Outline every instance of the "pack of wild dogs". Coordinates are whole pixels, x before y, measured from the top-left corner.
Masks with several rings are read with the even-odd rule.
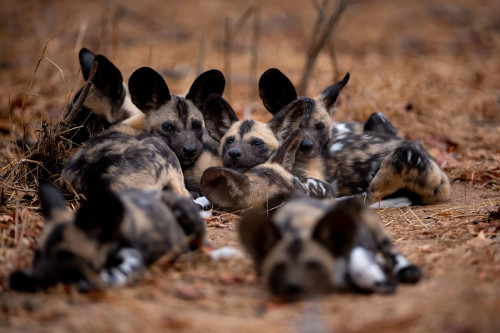
[[[393,293],[398,283],[415,283],[422,277],[421,270],[407,261],[395,248],[373,208],[438,203],[448,199],[450,187],[448,178],[420,143],[405,140],[382,113],[374,113],[364,122],[339,123],[332,120],[336,100],[349,79],[349,74],[314,97],[299,97],[291,81],[278,69],[268,69],[259,80],[259,95],[273,119],[266,123],[246,119],[240,121],[229,103],[222,97],[225,86],[224,75],[218,70],[206,71],[197,77],[185,96],[172,94],[161,75],[150,67],[143,67],[133,72],[126,86],[119,69],[105,57],[82,48],[79,58],[85,83],[75,96],[62,123],[68,129],[65,134],[79,148],[67,161],[58,184],[41,184],[39,193],[45,224],[34,254],[33,267],[27,270],[13,272],[8,280],[13,290],[38,292],[58,283],[75,284],[82,291],[101,289],[138,279],[148,266],[167,253],[174,253],[172,258],[207,245],[204,215],[212,205],[223,211],[242,213],[239,231],[241,243],[253,258],[257,274],[272,294],[290,300],[306,295],[343,291]],[[86,199],[75,213],[69,209],[61,192],[80,192]]]

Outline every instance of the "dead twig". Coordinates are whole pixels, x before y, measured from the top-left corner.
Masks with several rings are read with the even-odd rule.
[[[312,70],[319,54],[326,44],[332,33],[336,24],[347,6],[348,2],[347,0],[339,0],[335,9],[325,22],[324,17],[324,10],[326,7],[326,1],[318,10],[318,15],[306,53],[306,59],[299,86],[299,94],[305,95],[307,90]]]
[[[226,76],[226,88],[225,93],[228,99],[231,100],[231,58],[232,44],[235,37],[241,29],[250,16],[254,10],[254,6],[250,6],[232,25],[230,18],[226,17],[225,19],[224,26],[224,72]]]

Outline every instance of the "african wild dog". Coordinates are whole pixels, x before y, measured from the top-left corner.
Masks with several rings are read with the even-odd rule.
[[[292,120],[288,122],[283,122],[282,119],[271,119],[268,123],[264,123],[253,120],[239,120],[231,106],[221,97],[216,95],[210,95],[204,106],[203,111],[205,119],[205,124],[207,131],[216,141],[220,142],[219,152],[223,167],[229,168],[243,172],[255,166],[266,162],[276,151],[281,143],[285,141],[298,126],[300,120],[297,116]]]
[[[53,185],[43,184],[39,187],[42,211],[45,218],[44,228],[35,251],[32,269],[27,271],[16,271],[10,275],[9,282],[12,289],[32,292],[45,289],[58,283],[76,284],[82,292],[126,283],[131,279],[139,277],[146,267],[167,253],[171,255],[173,260],[181,254],[198,248],[204,242],[205,232],[204,222],[199,216],[193,202],[170,191],[151,191],[129,190],[115,194],[110,192],[97,193],[82,204],[76,214],[68,209],[61,193]]]
[[[276,151],[280,142],[277,136],[286,136],[282,134],[292,129],[299,122],[285,124],[280,121],[271,121],[267,123],[251,120],[239,120],[234,111],[227,101],[219,95],[213,93],[205,101],[202,111],[205,122],[206,134],[203,139],[204,146],[201,155],[192,167],[183,171],[190,190],[202,194],[200,186],[202,176],[205,170],[210,167],[222,166],[243,172],[255,166],[266,162]]]
[[[242,244],[253,257],[258,275],[273,294],[288,300],[294,300],[302,296],[328,293],[334,291],[357,291],[383,293],[395,292],[397,282],[412,283],[418,282],[422,274],[419,268],[410,264],[394,247],[377,215],[365,207],[360,198],[346,198],[334,201],[307,198],[292,200],[281,207],[271,217],[264,213],[248,211],[240,224],[239,233]],[[376,257],[379,252],[382,259]]]
[[[194,82],[185,98],[170,94],[167,86],[160,74],[150,68],[143,67],[133,73],[128,83],[132,101],[143,112],[114,126],[108,130],[90,138],[86,145],[72,156],[60,175],[79,192],[87,194],[105,189],[116,191],[128,188],[145,189],[169,189],[188,197],[190,193],[186,190],[182,170],[192,166],[202,152],[203,117],[199,109],[208,95],[212,93],[222,94],[225,82],[223,74],[216,70],[208,71],[200,75]]]
[[[413,203],[424,204],[433,204],[446,200],[449,195],[449,180],[425,149],[418,143],[401,138],[392,124],[380,113],[374,113],[363,126],[363,130],[361,134],[359,124],[356,131],[341,125],[332,131],[329,128],[331,115],[329,111],[341,90],[350,78],[348,74],[339,82],[327,88],[315,99],[304,97],[298,98],[291,82],[278,69],[270,69],[263,74],[259,83],[259,93],[267,109],[277,117],[282,117],[285,122],[301,113],[303,120],[300,126],[303,138],[292,173],[302,180],[313,177],[331,184],[333,193],[337,196],[367,194],[366,202],[372,204],[389,196],[404,195]],[[343,133],[338,133],[338,128],[342,128]]]
[[[236,211],[250,208],[263,209],[270,212],[287,200],[293,197],[311,196],[316,197],[332,197],[328,185],[313,179],[309,179],[304,183],[290,173],[301,138],[300,131],[296,130],[272,155],[268,160],[263,163],[245,169],[224,167],[210,167],[203,174],[201,181],[202,192],[211,203],[227,211]]]
[[[263,73],[259,81],[259,94],[266,109],[274,115],[273,119],[279,119],[285,123],[293,121],[298,117],[300,120],[300,128],[302,132],[302,140],[296,158],[292,173],[302,179],[311,178],[324,179],[324,166],[321,154],[323,147],[328,143],[331,126],[331,115],[330,111],[333,107],[340,92],[349,80],[349,73],[347,73],[343,80],[325,89],[320,96],[314,99],[307,97],[298,97],[294,87],[290,80],[283,74],[279,70],[272,68]]]
[[[123,82],[122,74],[118,68],[102,55],[95,55],[86,48],[82,48],[79,53],[79,59],[82,73],[86,83],[75,95],[64,118],[63,123],[66,128],[65,136],[70,139],[73,143],[79,145],[86,141],[91,136],[98,133],[123,120],[141,113],[137,107],[133,104],[128,93],[128,88]]]

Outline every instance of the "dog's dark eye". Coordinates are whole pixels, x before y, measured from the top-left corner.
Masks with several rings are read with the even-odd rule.
[[[326,128],[324,123],[319,123],[316,125],[316,129],[319,131],[324,131]]]
[[[75,255],[73,252],[65,250],[61,250],[56,253],[56,259],[59,261],[67,261],[72,259],[76,256]]]
[[[230,137],[226,139],[226,144],[230,144],[234,142],[234,137]]]
[[[316,271],[320,269],[321,267],[321,263],[315,260],[310,260],[305,263],[305,264],[307,268],[308,269],[312,271]]]
[[[264,141],[260,139],[255,139],[252,144],[256,146],[263,145],[264,143]]]
[[[192,126],[193,130],[200,130],[202,127],[202,125],[200,121],[196,120],[192,122]]]
[[[164,131],[169,132],[173,132],[175,130],[175,126],[171,123],[163,123],[161,127]]]

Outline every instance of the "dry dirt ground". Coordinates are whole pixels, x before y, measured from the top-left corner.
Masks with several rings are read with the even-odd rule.
[[[251,15],[234,37],[230,69],[231,84],[225,95],[240,115],[264,120],[269,118],[258,100],[255,77],[270,67],[278,67],[298,84],[316,14],[315,1],[234,1],[224,0],[202,1],[14,1],[0,0],[0,168],[1,178],[0,223],[0,331],[101,332],[165,331],[206,332],[256,331],[299,332],[500,332],[500,281],[500,2],[493,0],[439,1],[353,0],[336,26],[332,38],[338,66],[337,78],[348,70],[352,78],[341,97],[336,121],[363,120],[373,111],[383,111],[407,138],[423,142],[452,180],[452,199],[440,205],[387,210],[378,212],[400,250],[424,270],[424,279],[417,285],[401,286],[393,296],[339,294],[293,304],[283,304],[269,296],[255,276],[248,258],[214,262],[201,253],[186,256],[172,266],[159,263],[149,270],[145,279],[136,286],[83,295],[65,286],[35,295],[10,292],[6,278],[12,270],[29,266],[34,245],[43,224],[38,212],[35,180],[25,173],[32,154],[23,150],[22,133],[35,138],[43,120],[56,123],[74,90],[82,83],[76,53],[83,46],[106,55],[120,68],[126,80],[137,67],[150,65],[162,73],[172,92],[184,93],[200,70],[224,67],[224,21],[229,18],[232,27],[249,7]],[[207,220],[208,236],[214,247],[227,245],[240,248],[237,239],[238,216],[223,213]],[[308,94],[315,95],[334,81],[336,75],[330,52],[321,52],[311,78]],[[258,62],[252,71],[254,19],[259,27]]]

